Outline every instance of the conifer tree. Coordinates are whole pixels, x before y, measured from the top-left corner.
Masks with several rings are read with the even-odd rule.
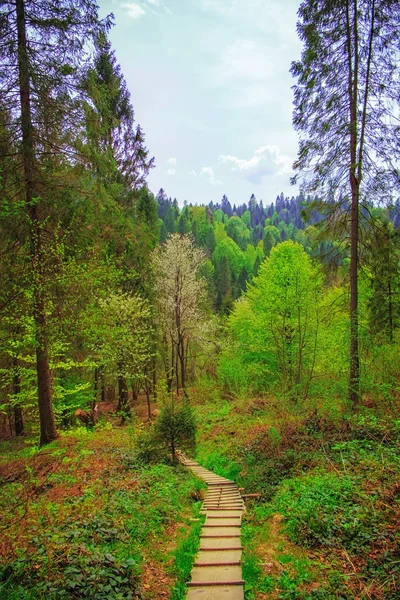
[[[84,79],[83,86],[87,92],[90,102],[86,103],[88,131],[91,141],[95,146],[96,152],[105,158],[107,171],[105,174],[108,181],[115,181],[123,184],[121,196],[119,200],[121,204],[129,205],[132,200],[132,192],[137,191],[145,185],[147,176],[150,170],[154,165],[154,158],[149,158],[147,149],[144,144],[144,135],[140,125],[134,126],[134,112],[131,102],[131,98],[124,78],[108,39],[104,31],[100,31],[96,41],[96,54],[94,60],[94,65],[89,68]]]
[[[350,202],[349,227],[351,251],[350,278],[350,361],[349,396],[353,406],[357,404],[359,396],[358,270],[359,250],[359,207],[363,200],[391,201],[394,191],[400,188],[400,175],[398,167],[400,156],[398,110],[400,87],[398,52],[400,36],[400,0],[303,0],[299,10],[298,33],[304,45],[301,60],[293,63],[291,70],[298,82],[294,89],[295,93],[293,122],[300,135],[298,159],[295,165],[303,181],[303,190],[330,201],[332,206]]]
[[[44,0],[39,3],[29,0],[10,0],[2,2],[0,9],[0,72],[1,104],[11,117],[9,128],[14,142],[14,184],[5,191],[5,195],[15,204],[21,207],[20,228],[26,228],[29,242],[33,314],[35,326],[35,344],[41,445],[55,439],[57,435],[52,407],[52,395],[49,362],[46,285],[46,226],[51,213],[52,190],[51,180],[52,166],[57,163],[59,167],[65,161],[78,159],[75,153],[74,144],[80,119],[79,71],[87,60],[87,43],[99,27],[96,3],[91,0]]]

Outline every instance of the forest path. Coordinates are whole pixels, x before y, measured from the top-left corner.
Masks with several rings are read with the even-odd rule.
[[[189,589],[185,600],[244,600],[244,582],[242,578],[241,558],[242,550],[240,534],[241,528],[241,520],[244,509],[244,503],[236,484],[231,480],[221,477],[206,469],[194,461],[182,456],[180,460],[188,468],[207,483],[208,488],[201,512],[206,515],[206,520],[202,528],[200,539],[200,550],[196,557],[191,574],[191,580],[188,584]]]

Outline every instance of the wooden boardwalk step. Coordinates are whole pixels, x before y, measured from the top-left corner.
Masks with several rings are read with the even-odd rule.
[[[199,583],[212,585],[219,584],[217,585],[231,583],[229,584],[239,585],[242,581],[241,565],[227,565],[223,566],[219,565],[217,566],[193,567],[191,583],[194,584]]]
[[[229,534],[225,533],[222,536],[220,532],[215,532],[215,530],[209,530],[211,531],[200,535],[202,536],[199,537],[203,539],[218,538],[218,539],[225,538],[239,538],[240,540],[240,533],[233,533]]]
[[[189,591],[186,598],[188,600],[244,600],[244,594],[243,587],[225,585],[227,586],[214,586],[192,587]]]
[[[200,538],[200,551],[205,550],[205,551],[219,549],[227,550],[236,549],[242,549],[241,541],[240,536],[235,537],[225,538],[205,537]]]
[[[226,523],[226,522],[214,524],[206,521],[206,523],[204,524],[202,529],[207,529],[211,528],[226,529],[232,530],[233,529],[238,529],[240,533],[240,523]]]
[[[241,555],[242,553],[240,549],[229,550],[221,549],[206,550],[201,549],[196,558],[195,566],[208,565],[215,564],[213,565],[230,564],[240,564],[241,560]]]
[[[242,510],[232,509],[209,509],[206,511],[209,516],[213,516],[214,514],[219,516],[224,516],[228,517],[235,516],[241,517],[243,511]]]
[[[207,519],[205,524],[207,525],[211,524],[212,525],[234,525],[241,526],[241,516],[218,516],[215,510],[213,513],[207,513]]]
[[[206,520],[202,527],[200,538],[200,548],[195,560],[191,575],[186,600],[244,600],[244,582],[242,578],[241,560],[242,548],[240,535],[241,527],[241,519],[244,509],[244,502],[237,487],[233,481],[215,474],[181,455],[181,462],[199,477],[205,481],[208,486],[207,492],[202,506],[201,513],[206,515]]]

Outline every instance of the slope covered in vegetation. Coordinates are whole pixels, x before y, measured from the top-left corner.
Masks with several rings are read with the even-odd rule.
[[[395,599],[399,597],[400,566],[399,559],[400,537],[400,426],[397,403],[388,411],[386,406],[369,403],[361,408],[356,416],[348,413],[341,403],[312,402],[301,406],[271,396],[223,400],[214,390],[205,402],[206,389],[201,389],[195,394],[199,399],[196,409],[201,426],[196,457],[199,462],[221,475],[233,478],[244,489],[244,493],[257,495],[246,500],[247,508],[243,530],[245,553],[243,571],[246,584],[246,598],[351,599]]]
[[[192,556],[198,544],[198,516],[201,485],[185,469],[163,463],[147,465],[138,458],[137,441],[143,429],[143,424],[131,425],[127,428],[115,427],[110,420],[103,420],[95,431],[79,428],[64,435],[43,450],[29,443],[19,442],[3,444],[0,468],[1,478],[1,541],[0,596],[12,600],[36,600],[40,598],[59,598],[134,599],[183,598],[184,582],[190,572]]]

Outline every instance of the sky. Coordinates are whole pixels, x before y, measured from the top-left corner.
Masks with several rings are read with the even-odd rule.
[[[297,155],[298,143],[297,135],[292,126],[293,93],[291,88],[295,82],[289,71],[291,62],[300,58],[301,46],[296,33],[297,11],[301,0],[99,0],[101,17],[112,12],[116,23],[109,36],[130,91],[136,120],[143,127],[150,156],[155,156],[155,166],[148,178],[149,188],[156,194],[161,187],[182,206],[184,201],[195,204],[218,203],[226,193],[232,205],[247,203],[252,193],[266,204],[273,202],[278,194],[296,195],[297,189],[290,185],[291,167]]]

